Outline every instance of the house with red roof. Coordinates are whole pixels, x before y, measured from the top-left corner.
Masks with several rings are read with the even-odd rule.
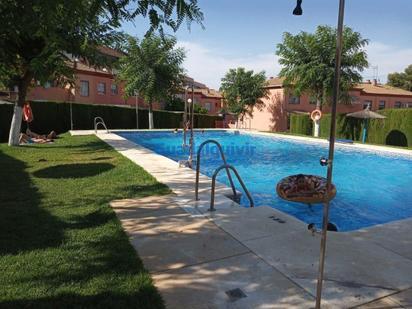
[[[303,113],[308,115],[316,108],[316,100],[308,95],[303,95],[298,97],[284,87],[282,78],[271,78],[267,81],[268,97],[262,99],[264,106],[262,109],[254,108],[252,117],[246,117],[238,123],[238,127],[249,128],[264,131],[287,131],[289,127],[289,116],[293,113]],[[369,106],[371,110],[376,111],[383,109],[394,108],[412,108],[412,92],[407,91],[402,89],[381,84],[375,80],[369,81],[355,85],[349,93],[352,101],[348,104],[340,103],[338,106],[338,113],[349,113],[361,110]],[[322,106],[322,113],[329,113],[331,108],[327,105]]]
[[[43,85],[37,82],[27,95],[28,100],[39,101],[69,102],[91,104],[126,105],[135,106],[136,102],[136,97],[125,98],[122,83],[116,82],[116,69],[97,67],[89,65],[87,61],[74,58],[67,64],[74,67],[76,79],[74,88],[59,86],[52,81],[48,82]],[[207,109],[209,114],[215,114],[219,112],[222,107],[222,95],[218,91],[209,88],[205,85],[194,80],[193,78],[187,77],[184,84],[194,88],[194,102]],[[116,60],[125,54],[108,47],[101,47],[100,52],[106,56],[111,57]],[[156,110],[162,110],[165,106],[165,102],[155,102],[152,107]],[[142,98],[138,98],[139,107],[144,108],[149,108]],[[179,95],[183,100],[184,96],[183,88]]]

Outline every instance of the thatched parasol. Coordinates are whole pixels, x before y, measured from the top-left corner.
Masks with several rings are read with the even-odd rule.
[[[364,125],[362,137],[362,142],[364,143],[366,142],[368,123],[369,123],[369,119],[385,119],[386,117],[378,113],[371,111],[369,106],[367,107],[361,111],[350,113],[345,116],[354,118],[363,119],[364,119]]]

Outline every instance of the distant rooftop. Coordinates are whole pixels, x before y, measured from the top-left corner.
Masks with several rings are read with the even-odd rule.
[[[269,88],[279,88],[283,87],[283,84],[284,78],[280,77],[271,77],[267,80],[266,84],[267,83],[266,87]]]
[[[398,88],[387,85],[380,84],[375,81],[368,81],[355,85],[353,89],[356,90],[360,90],[362,93],[367,94],[390,95],[403,96],[412,96],[412,92]],[[266,85],[267,88],[282,88],[283,84],[284,78],[280,77],[272,77],[267,80]]]
[[[354,89],[361,90],[363,93],[368,94],[393,95],[404,96],[411,96],[412,98],[412,92],[403,89],[377,83],[371,82],[365,82],[355,86]]]

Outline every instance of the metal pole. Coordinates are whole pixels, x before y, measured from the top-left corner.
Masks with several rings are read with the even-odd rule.
[[[187,86],[185,86],[184,103],[183,123],[183,147],[186,147],[186,134],[187,116]]]
[[[73,129],[73,119],[72,106],[72,102],[70,99],[70,125],[72,131]]]
[[[138,110],[139,112],[138,105],[138,93],[136,90],[135,94],[136,100],[135,98],[135,103],[136,119],[136,128],[139,129],[139,114]]]
[[[339,5],[339,10],[336,45],[335,64],[335,69],[332,100],[331,119],[329,146],[328,168],[327,173],[327,197],[331,189],[334,153],[336,122],[336,117],[337,103],[339,99],[340,68],[341,64],[341,59],[343,35],[343,24],[344,16],[345,0],[340,0]],[[323,279],[326,247],[328,218],[329,214],[329,200],[324,204],[323,215],[323,221],[321,241],[320,250],[319,267],[316,296],[316,309],[321,309],[321,302]]]
[[[192,99],[191,105],[190,124],[190,143],[189,158],[188,162],[189,160],[190,167],[192,167],[193,154],[194,140],[193,125],[194,127],[194,103],[195,105],[194,98],[194,85],[192,85],[192,90],[191,101]]]
[[[369,119],[365,119],[364,122],[364,127],[362,131],[362,143],[366,143],[367,134],[368,120]]]

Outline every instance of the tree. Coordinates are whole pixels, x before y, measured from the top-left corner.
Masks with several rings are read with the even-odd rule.
[[[165,110],[172,111],[184,111],[184,100],[180,99],[182,98],[174,97],[172,97],[168,99],[166,104],[165,106]],[[208,110],[200,105],[200,104],[195,103],[194,108],[194,113],[205,114],[209,113],[208,112]]]
[[[9,138],[9,145],[17,145],[22,119],[22,107],[26,99],[26,94],[35,81],[44,82],[50,80],[58,81],[62,84],[74,82],[74,70],[70,62],[77,58],[87,60],[91,65],[100,66],[110,66],[111,60],[99,53],[99,46],[116,46],[121,44],[123,36],[118,30],[122,21],[129,21],[134,19],[138,16],[148,17],[150,25],[149,32],[159,30],[162,34],[164,25],[171,27],[174,31],[186,20],[188,24],[192,21],[202,22],[203,15],[197,5],[197,0],[129,0],[119,1],[115,0],[99,1],[77,0],[73,1],[57,0],[52,1],[42,0],[25,1],[4,0],[0,2],[0,82],[8,87],[18,86],[18,97],[14,110]]]
[[[125,92],[126,96],[131,96],[137,91],[139,95],[149,104],[149,130],[154,128],[153,120],[152,105],[154,101],[160,102],[168,99],[172,95],[179,91],[182,85],[184,71],[182,65],[185,58],[185,51],[181,48],[176,48],[176,39],[173,37],[162,37],[152,34],[145,37],[141,42],[137,39],[130,37],[127,49],[127,55],[120,59],[120,71],[117,79],[125,82]]]
[[[247,71],[242,67],[235,69],[230,69],[221,80],[222,82],[220,89],[223,94],[224,99],[227,105],[228,110],[236,115],[237,119],[240,117],[242,118],[247,114],[252,117],[253,109],[255,107],[259,109],[264,105],[262,98],[267,97],[269,91],[265,87],[266,81],[265,72],[254,73],[253,70]]]
[[[397,72],[389,74],[388,75],[388,83],[390,86],[397,87],[401,88],[408,91],[412,91],[412,64],[405,68],[404,72],[399,73]]]
[[[329,26],[319,26],[314,33],[301,32],[295,36],[286,32],[283,36],[283,42],[277,45],[277,49],[276,54],[280,57],[279,62],[282,66],[279,76],[284,78],[284,86],[295,94],[299,96],[304,93],[316,98],[316,108],[321,109],[323,104],[329,101],[332,93],[334,73],[336,45],[336,29]],[[350,27],[345,27],[343,33],[343,42],[341,68],[340,97],[340,102],[350,102],[350,98],[348,93],[354,84],[362,81],[362,77],[360,74],[368,65],[367,57],[365,47],[368,43],[368,40],[363,38],[360,33],[353,31]],[[314,128],[314,136],[319,136],[319,121],[315,121]]]
[[[184,111],[184,107],[185,103],[184,100],[178,97],[173,97],[173,96],[169,98],[168,99],[165,106],[165,110],[172,111]]]

